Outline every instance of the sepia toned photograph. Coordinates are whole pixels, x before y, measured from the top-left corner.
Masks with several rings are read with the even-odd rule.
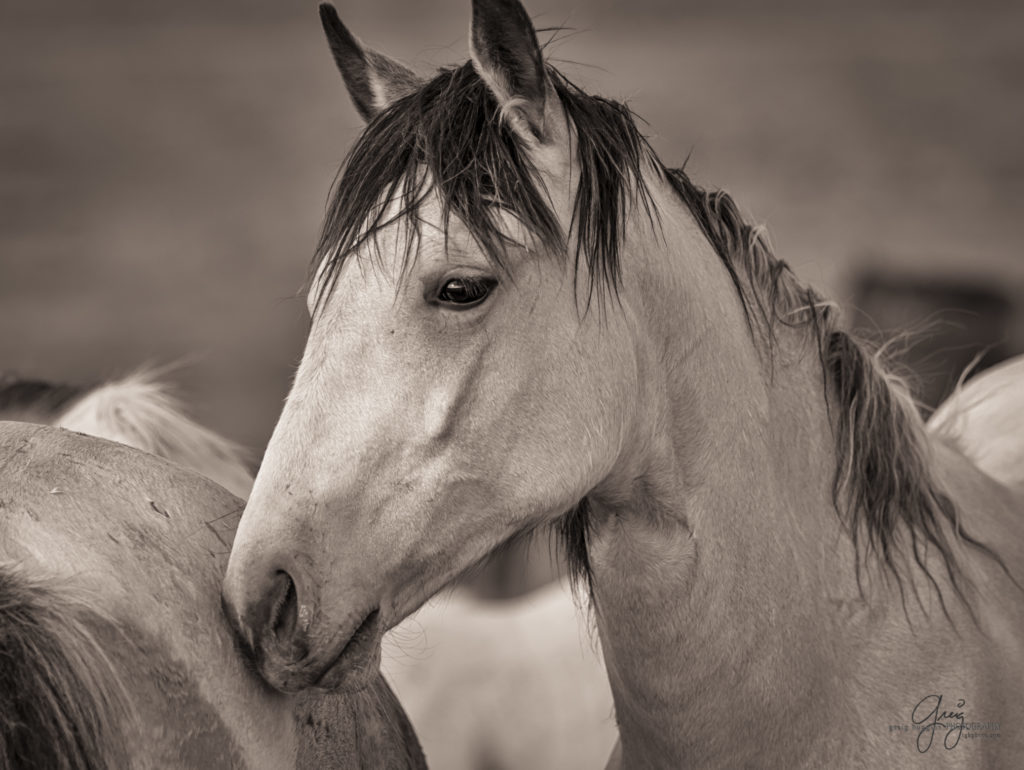
[[[1011,2],[743,0],[397,0],[13,3],[0,10],[0,770],[118,770],[122,768],[561,770],[656,768],[1018,768],[1024,752],[1024,354],[1024,7]]]

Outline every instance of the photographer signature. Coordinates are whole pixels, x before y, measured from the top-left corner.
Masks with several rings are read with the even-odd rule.
[[[915,706],[911,716],[913,724],[920,728],[917,739],[917,748],[920,753],[926,753],[932,746],[936,731],[942,729],[946,730],[942,744],[947,751],[956,747],[960,741],[964,728],[965,718],[963,710],[965,699],[956,700],[955,711],[942,710],[942,695],[927,695]]]

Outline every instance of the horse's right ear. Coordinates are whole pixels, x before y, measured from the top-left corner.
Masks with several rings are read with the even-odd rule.
[[[534,27],[525,9],[519,0],[473,0],[470,36],[470,50],[474,68],[491,90],[498,102],[502,116],[512,118],[510,125],[535,138],[544,138],[548,85],[543,58]]]
[[[420,79],[405,66],[381,54],[363,48],[341,21],[335,8],[327,2],[319,6],[320,18],[334,59],[356,108],[364,120],[368,121],[399,98],[417,89],[420,85]]]

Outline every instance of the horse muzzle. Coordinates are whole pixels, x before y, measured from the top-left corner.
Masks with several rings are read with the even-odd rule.
[[[238,590],[238,583],[226,579],[222,596],[224,611],[241,654],[270,686],[283,693],[295,693],[309,688],[359,690],[371,681],[380,664],[380,645],[383,629],[379,607],[348,615],[347,621],[336,627],[319,613],[315,604],[307,601],[309,594],[287,571],[278,568],[259,586],[250,586],[248,590]]]

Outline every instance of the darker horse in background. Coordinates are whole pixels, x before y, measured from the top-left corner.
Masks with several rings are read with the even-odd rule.
[[[218,588],[242,502],[210,481],[159,458],[105,440],[20,422],[0,422],[0,764],[4,767],[113,770],[127,767],[354,768],[424,767],[421,751],[402,709],[380,674],[361,692],[283,697],[267,689],[239,659],[221,612]],[[49,404],[32,416],[44,420]]]

